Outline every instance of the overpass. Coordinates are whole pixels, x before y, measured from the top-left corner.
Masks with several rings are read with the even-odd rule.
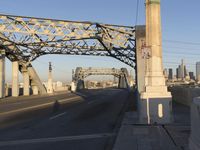
[[[95,68],[89,67],[91,68],[85,68],[77,67],[73,76],[73,80],[75,83],[77,90],[82,89],[84,89],[85,85],[84,84],[84,79],[88,77],[88,76],[95,75],[112,75],[118,78],[119,78],[118,88],[129,88],[130,82],[129,83],[130,78],[128,72],[126,68],[117,69],[115,68]]]

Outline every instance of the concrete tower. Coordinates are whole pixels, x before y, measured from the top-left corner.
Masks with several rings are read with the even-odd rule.
[[[147,60],[147,66],[148,64],[145,74],[145,88],[144,92],[141,93],[140,98],[140,119],[141,123],[146,123],[150,124],[154,123],[163,124],[171,122],[171,95],[172,94],[167,91],[167,87],[165,82],[165,78],[163,73],[162,50],[161,20],[160,11],[160,0],[146,0],[146,46],[149,48],[150,54],[149,58]]]
[[[48,80],[47,93],[51,94],[52,92],[53,94],[53,84],[52,71],[52,66],[50,61],[49,63],[49,69],[48,76]]]

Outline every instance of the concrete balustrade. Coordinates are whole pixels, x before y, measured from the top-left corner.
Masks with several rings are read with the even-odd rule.
[[[196,98],[195,97],[191,105],[191,134],[189,140],[189,146],[190,150],[200,150],[200,97]]]

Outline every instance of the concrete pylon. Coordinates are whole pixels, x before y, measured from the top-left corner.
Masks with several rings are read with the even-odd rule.
[[[3,52],[1,52],[0,59],[0,98],[4,98],[5,96],[5,53]]]
[[[53,92],[53,82],[52,73],[52,69],[51,62],[49,62],[49,66],[48,79],[47,92],[47,93],[52,94]]]
[[[123,75],[122,74],[119,78],[118,88],[128,88],[127,80],[125,76]]]
[[[145,71],[145,75],[144,90],[145,91],[141,92],[140,98],[139,105],[140,122],[150,124],[154,123],[163,124],[170,123],[172,120],[172,112],[171,93],[168,92],[167,89],[163,72],[162,56],[161,29],[160,5],[160,0],[146,0],[146,48],[149,50],[148,54],[148,58],[146,58]]]
[[[13,63],[12,61],[12,96],[14,97],[18,97],[19,95],[19,62],[18,61],[14,61]]]
[[[29,75],[27,69],[22,71],[23,79],[23,95],[25,96],[29,96],[30,94],[30,80]]]

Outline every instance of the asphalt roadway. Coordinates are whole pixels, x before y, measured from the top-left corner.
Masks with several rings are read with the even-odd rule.
[[[112,149],[112,145],[117,134],[117,130],[119,127],[123,114],[127,108],[130,98],[130,92],[122,89],[106,89],[102,90],[87,90],[77,93],[61,93],[56,95],[40,97],[25,97],[14,99],[1,100],[0,105],[0,150],[107,150]]]

